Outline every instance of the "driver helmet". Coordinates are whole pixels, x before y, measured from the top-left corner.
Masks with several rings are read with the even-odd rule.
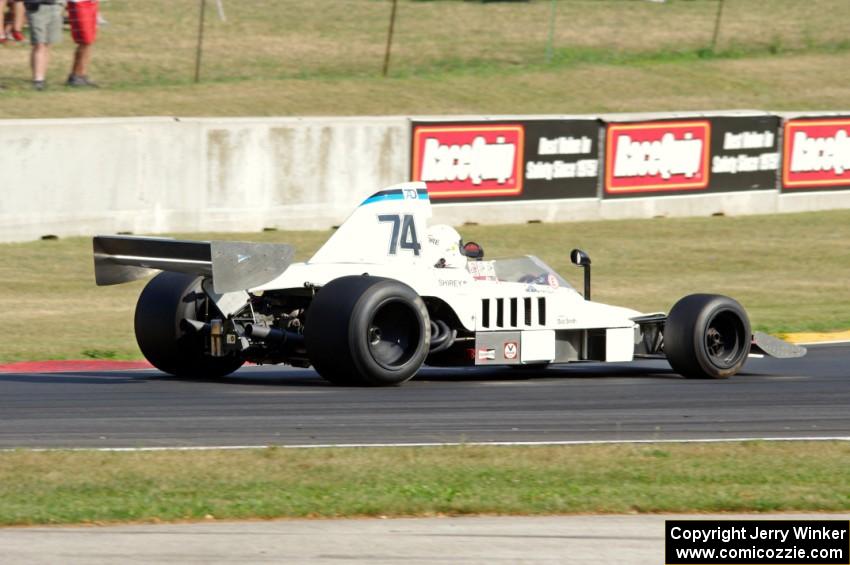
[[[425,256],[433,266],[439,267],[456,268],[462,268],[466,266],[467,258],[461,253],[462,239],[460,235],[453,227],[443,224],[438,224],[428,228],[427,235],[427,251]]]

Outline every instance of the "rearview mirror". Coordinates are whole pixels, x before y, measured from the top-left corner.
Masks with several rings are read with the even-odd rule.
[[[591,260],[589,256],[583,251],[579,249],[572,249],[570,256],[571,261],[574,265],[581,266],[586,266],[591,264]]]
[[[579,249],[573,249],[570,254],[571,262],[575,265],[583,268],[584,272],[584,297],[587,301],[591,299],[591,261],[589,256],[583,251]]]

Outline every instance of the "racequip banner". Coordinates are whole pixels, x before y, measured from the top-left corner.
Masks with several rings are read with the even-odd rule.
[[[411,181],[426,181],[432,202],[472,202],[580,198],[596,198],[598,190],[600,121],[592,118],[582,119],[562,119],[446,122],[442,121],[412,121]]]
[[[607,198],[642,196],[710,193],[776,189],[779,162],[778,143],[779,117],[770,115],[720,116],[608,123],[606,127],[605,164],[603,183],[603,196]]]
[[[790,119],[785,122],[783,130],[782,192],[790,192],[804,190],[833,190],[850,189],[850,117],[803,117]]]

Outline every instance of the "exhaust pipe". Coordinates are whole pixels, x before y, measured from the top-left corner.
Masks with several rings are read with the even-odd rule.
[[[282,331],[276,328],[251,324],[247,324],[245,327],[245,333],[248,337],[262,341],[271,342],[282,342],[286,341],[286,334]]]
[[[303,335],[294,332],[286,331],[271,327],[252,324],[245,324],[245,335],[251,338],[269,343],[287,343],[292,342],[297,344],[303,342]]]

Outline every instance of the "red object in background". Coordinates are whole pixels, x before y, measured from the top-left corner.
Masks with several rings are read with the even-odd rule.
[[[64,360],[42,361],[27,361],[4,364],[0,364],[0,373],[51,373],[74,372],[105,371],[110,371],[136,369],[149,369],[154,368],[146,361],[126,361],[89,359],[91,360]]]
[[[677,121],[610,124],[607,129],[605,175],[605,191],[610,194],[669,191],[698,190],[704,189],[709,185],[710,123],[704,120],[694,121]]]
[[[784,189],[819,189],[850,186],[850,118],[830,118],[828,119],[792,119],[785,123],[782,168],[782,183]]]
[[[90,45],[95,42],[97,33],[97,24],[98,4],[98,0],[84,0],[86,1],[72,2],[68,3],[68,14],[72,37],[75,43],[79,45]]]
[[[452,124],[454,125],[414,126],[411,180],[427,182],[430,198],[435,199],[458,197],[513,196],[521,194],[523,189],[524,127],[518,124],[483,125],[479,124]]]

